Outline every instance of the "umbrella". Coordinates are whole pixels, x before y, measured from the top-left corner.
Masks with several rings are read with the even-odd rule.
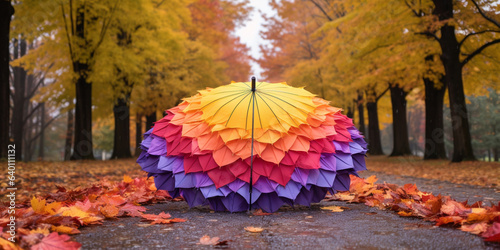
[[[213,210],[235,212],[244,211],[252,208],[260,208],[267,212],[274,212],[284,204],[309,205],[314,202],[318,202],[328,193],[348,189],[350,180],[349,175],[366,169],[364,160],[367,145],[362,136],[354,126],[351,119],[342,114],[341,109],[330,106],[328,101],[322,99],[302,88],[296,88],[283,83],[256,82],[253,77],[251,82],[236,82],[215,88],[208,88],[191,97],[185,98],[181,104],[166,111],[166,116],[156,122],[152,129],[146,132],[141,146],[143,150],[137,161],[144,171],[155,178],[155,183],[158,189],[166,190],[174,197],[182,195],[190,206],[204,205],[209,204]]]

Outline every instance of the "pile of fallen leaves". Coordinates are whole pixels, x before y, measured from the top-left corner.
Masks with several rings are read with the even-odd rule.
[[[16,200],[24,200],[29,199],[34,195],[38,196],[57,191],[56,185],[63,186],[69,189],[73,189],[80,186],[86,186],[90,183],[96,183],[106,179],[110,181],[120,181],[124,175],[135,176],[147,176],[136,163],[134,159],[126,159],[124,160],[94,161],[83,160],[79,161],[53,162],[16,162],[16,174],[15,172],[17,190],[16,195]],[[6,181],[0,184],[0,197],[8,193]],[[0,176],[0,180],[7,180],[7,171],[1,171]]]
[[[356,203],[363,203],[369,206],[397,212],[401,216],[406,216],[419,217],[429,221],[435,222],[437,226],[452,226],[464,231],[479,235],[485,239],[485,241],[500,242],[500,201],[497,205],[485,206],[480,201],[468,206],[467,201],[463,202],[458,202],[452,199],[448,196],[434,195],[432,193],[420,192],[415,184],[406,184],[402,187],[394,184],[374,184],[378,180],[374,175],[366,179],[351,176],[351,184],[349,192],[340,192],[332,196],[330,200],[338,200]]]
[[[376,156],[369,156],[367,159],[367,166],[370,171],[380,172],[397,175],[409,176],[446,181],[459,184],[463,184],[476,185],[500,189],[500,162],[469,161],[457,163],[451,163],[447,160],[423,160],[419,157],[414,156],[400,157]]]
[[[79,249],[81,244],[70,240],[68,235],[80,233],[78,227],[100,223],[107,218],[113,218],[126,216],[139,217],[154,224],[163,224],[186,221],[182,219],[174,218],[163,212],[158,215],[152,214],[145,214],[146,208],[140,205],[169,200],[172,199],[166,191],[156,190],[153,180],[144,177],[132,179],[128,176],[124,176],[122,181],[117,182],[103,181],[86,188],[78,188],[71,190],[58,186],[58,191],[41,197],[34,197],[30,200],[16,203],[15,214],[9,214],[10,208],[4,205],[0,206],[0,248],[5,249],[52,249],[56,247],[63,249]],[[11,236],[8,232],[11,215],[16,217],[16,227],[15,244],[8,240]]]

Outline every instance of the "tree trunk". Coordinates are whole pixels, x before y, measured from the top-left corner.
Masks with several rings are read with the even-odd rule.
[[[397,84],[390,87],[391,98],[393,119],[393,150],[390,156],[398,156],[411,155],[409,143],[406,107],[407,103],[406,98],[407,92]]]
[[[499,160],[499,152],[498,148],[494,148],[493,151],[493,157],[495,162],[498,162]]]
[[[38,159],[41,161],[45,160],[44,159],[44,142],[45,144],[44,137],[45,118],[45,103],[41,103],[38,105],[42,105],[40,111],[40,125],[39,152]]]
[[[123,98],[118,98],[117,103],[116,102],[113,109],[115,129],[114,132],[114,136],[113,153],[111,157],[113,159],[131,158],[130,145],[130,111],[128,103],[128,97]]]
[[[434,82],[427,78],[423,79],[425,86],[425,141],[424,160],[435,159],[447,159],[444,141],[443,110],[443,103],[446,90],[446,85],[444,85],[440,88],[436,88]]]
[[[21,67],[14,67],[14,104],[12,118],[12,122],[11,127],[15,145],[16,145],[16,159],[20,161],[21,160],[28,157],[23,157],[23,136],[25,125],[24,119],[25,111],[25,102],[26,80],[27,72]],[[25,40],[21,39],[16,39],[14,43],[14,58],[19,58],[26,54],[27,45]]]
[[[65,161],[69,161],[71,158],[71,152],[73,137],[74,119],[72,110],[68,110],[67,115],[67,128],[65,142],[64,159]]]
[[[154,112],[146,116],[146,131],[150,130],[154,125],[154,122],[155,124],[157,118],[156,117],[156,112]]]
[[[365,126],[364,113],[364,104],[363,95],[363,91],[359,90],[358,89],[357,106],[358,110],[359,122],[358,128],[361,133],[364,134],[365,134],[366,130]]]
[[[142,126],[142,115],[138,113],[136,115],[136,137],[135,152],[135,156],[139,156],[140,155],[142,151],[140,147],[140,145],[142,141],[142,133],[143,135]]]
[[[76,84],[75,122],[74,135],[73,153],[70,160],[88,159],[94,160],[92,137],[92,84],[87,80],[89,67],[88,60],[79,59],[73,63],[73,69],[78,77]],[[85,12],[84,7],[78,7],[77,12],[75,31],[76,37],[86,42],[85,35]],[[86,45],[82,45],[83,46],[84,51]]]
[[[368,113],[369,124],[368,125],[368,145],[369,151],[368,151],[370,155],[382,155],[384,154],[382,149],[380,133],[377,107],[378,101],[375,91],[367,91],[367,101],[366,105]]]
[[[10,71],[9,67],[10,55],[9,47],[10,39],[10,27],[11,17],[15,13],[10,1],[1,0],[0,3],[0,159],[8,157],[7,151],[9,143],[9,132],[10,110],[10,83],[9,85]]]
[[[346,116],[352,119],[354,118],[354,111],[353,107],[349,105],[347,108]]]
[[[459,59],[460,53],[460,47],[455,34],[455,25],[444,24],[441,28],[441,37],[439,41],[442,52],[441,58],[445,71],[445,79],[448,89],[450,104],[451,117],[452,121],[453,141],[453,149],[452,162],[460,162],[464,160],[475,160],[472,147],[470,132],[463,85],[462,72],[462,65]],[[453,0],[433,0],[435,5],[434,14],[438,16],[440,21],[453,19]]]

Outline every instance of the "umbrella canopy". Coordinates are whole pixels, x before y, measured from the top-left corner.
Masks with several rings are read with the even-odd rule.
[[[364,157],[366,153],[366,142],[354,126],[351,119],[341,114],[341,109],[330,106],[328,101],[319,98],[302,88],[295,88],[282,83],[248,82],[238,82],[212,89],[208,88],[191,97],[187,98],[179,105],[166,111],[167,115],[155,123],[154,127],[144,134],[144,141],[140,144],[143,151],[138,161],[142,168],[155,178],[157,188],[169,191],[171,195],[183,195],[190,206],[209,204],[214,210],[243,211],[252,206],[268,212],[275,212],[283,203],[309,205],[322,199],[327,191],[345,190],[349,185],[349,175],[365,169]]]

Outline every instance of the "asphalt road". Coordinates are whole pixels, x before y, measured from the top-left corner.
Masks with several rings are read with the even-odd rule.
[[[498,249],[500,245],[496,244],[486,243],[479,237],[453,228],[434,227],[432,223],[414,218],[401,217],[390,211],[383,211],[360,204],[350,204],[336,201],[330,202],[324,201],[311,207],[282,207],[276,214],[265,216],[250,216],[245,213],[214,213],[206,207],[190,209],[185,202],[173,202],[148,206],[148,213],[169,212],[174,218],[186,218],[187,222],[164,225],[151,225],[147,222],[141,222],[139,218],[123,218],[105,221],[104,225],[80,228],[82,233],[73,238],[83,244],[82,249],[174,249],[215,248],[197,244],[202,236],[219,237],[221,241],[228,240],[226,248],[235,249],[251,248],[264,249]],[[420,190],[449,195],[458,200],[464,200],[468,198],[472,201],[481,200],[496,202],[500,201],[500,194],[491,189],[418,178],[396,176],[370,172],[365,172],[362,176],[377,175],[380,182],[384,181],[397,184],[416,183]],[[346,207],[346,211],[335,213],[323,210],[319,207],[334,205]],[[262,233],[250,233],[243,229],[248,226],[261,227],[265,229]]]

